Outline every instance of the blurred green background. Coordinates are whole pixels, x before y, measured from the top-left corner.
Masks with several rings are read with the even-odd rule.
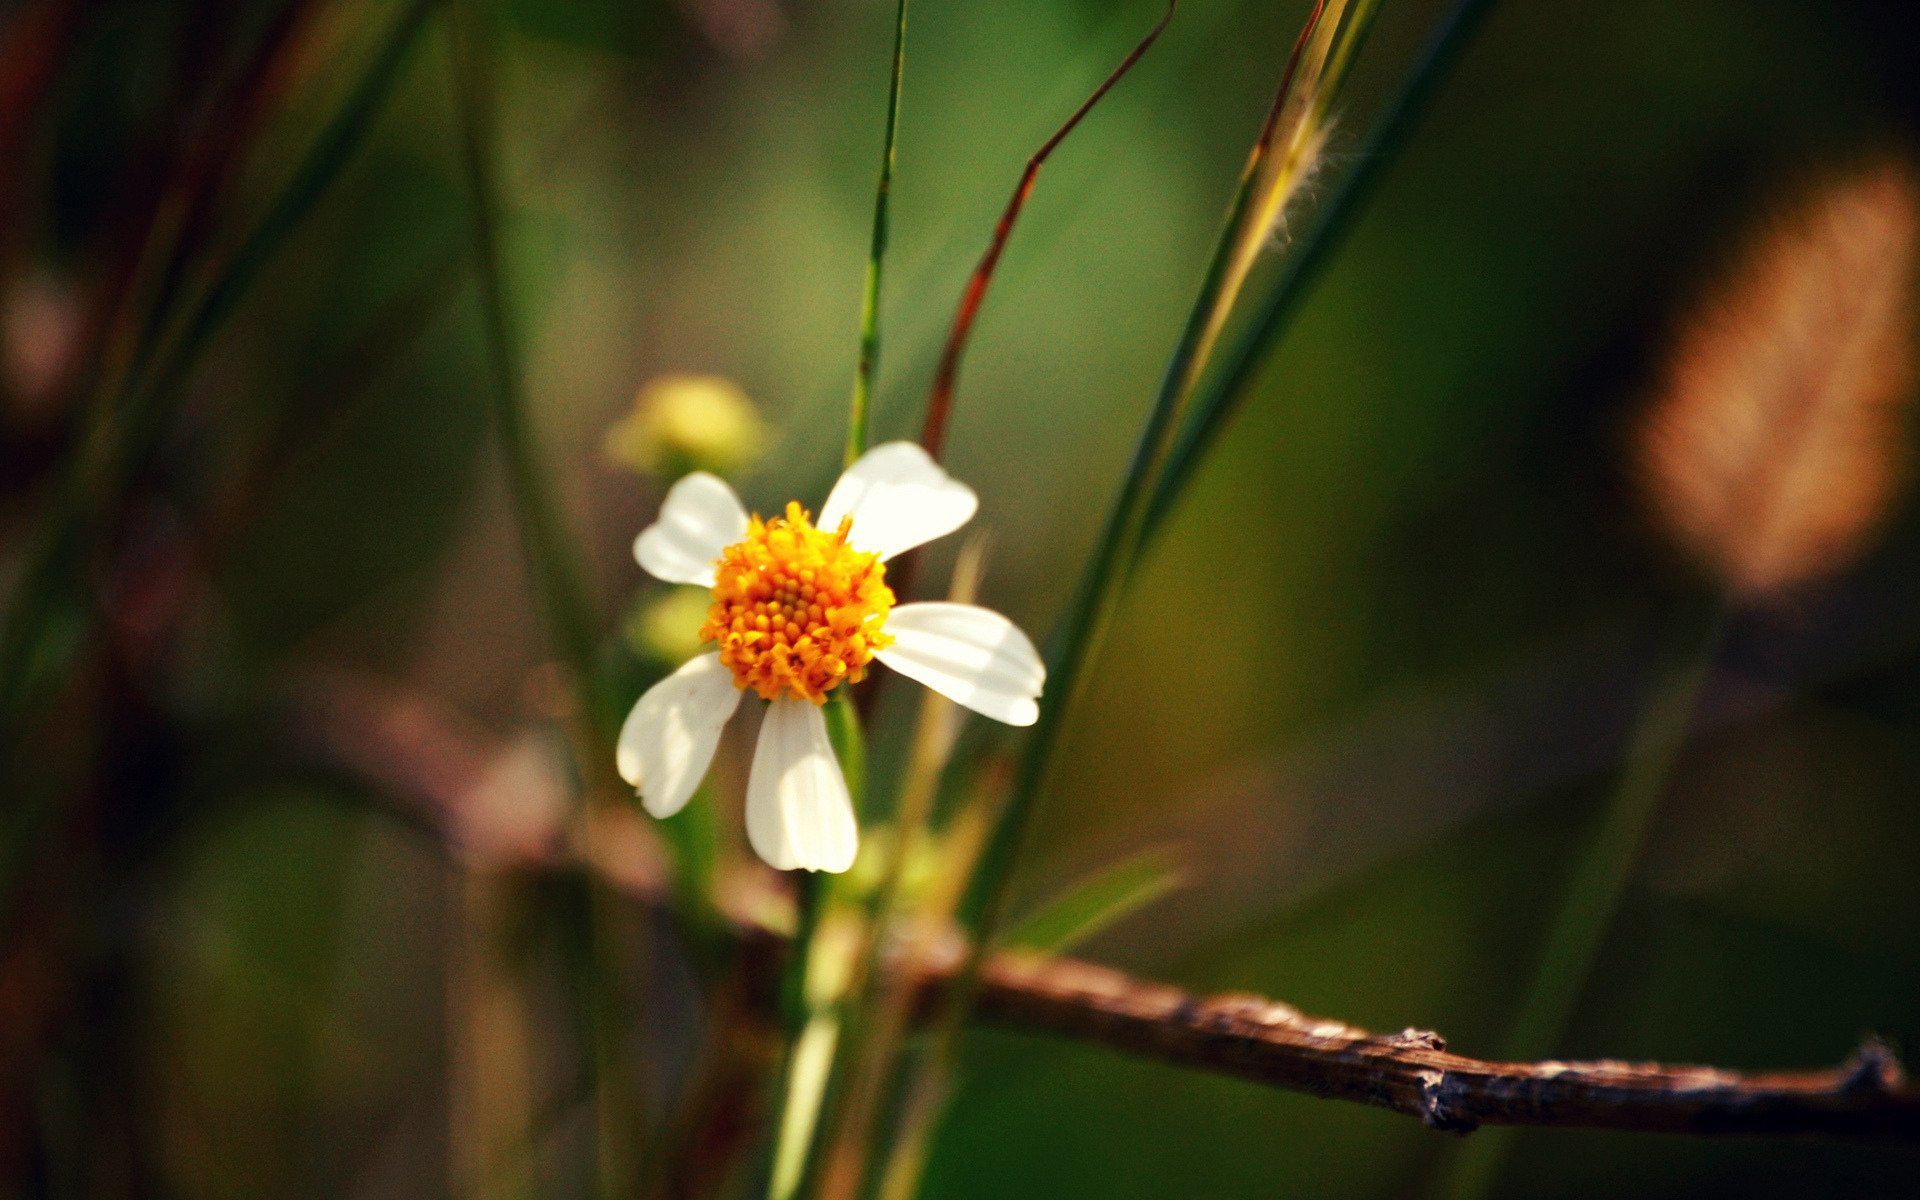
[[[1920,126],[1920,24],[1895,0],[1498,3],[1138,575],[1022,864],[1024,903],[1141,846],[1178,846],[1191,885],[1099,939],[1088,956],[1198,989],[1250,989],[1369,1028],[1434,1027],[1465,1053],[1495,1051],[1655,662],[1697,585],[1655,533],[1625,469],[1625,437],[1667,325],[1732,238],[1810,172],[1913,139]],[[99,754],[114,797],[88,828],[106,850],[38,861],[96,903],[16,906],[6,933],[15,965],[45,942],[86,965],[32,1045],[32,1072],[7,1068],[10,1195],[431,1196],[449,1193],[448,964],[464,941],[457,879],[431,841],[285,731],[289,712],[345,675],[403,688],[499,740],[544,723],[541,638],[488,425],[445,38],[430,27],[368,142],[216,341],[124,538],[130,560],[205,521],[230,531],[128,713],[55,753]],[[609,633],[647,584],[627,553],[660,493],[602,456],[601,435],[649,377],[694,370],[737,378],[773,425],[772,448],[739,487],[762,510],[823,495],[838,464],[878,150],[892,6],[879,0],[509,0],[500,57],[507,256],[540,442],[593,557],[594,590]],[[1862,565],[1792,607],[1737,625],[1564,1053],[1781,1068],[1839,1062],[1867,1033],[1920,1046],[1920,529],[1907,504]],[[1062,610],[1110,501],[1305,4],[1189,0],[1163,41],[1049,164],[979,324],[949,445],[949,468],[978,489],[992,545],[982,599],[1042,634]],[[979,1030],[929,1175],[931,1196],[1416,1196],[1458,1143],[1399,1116],[1198,1076],[1036,1036]],[[61,351],[167,138],[277,6],[257,0],[101,0],[75,9],[61,66],[0,179],[0,321],[6,328],[0,534],[9,578],[81,417]],[[910,436],[960,287],[1026,157],[1159,13],[1155,0],[971,0],[912,12],[876,436]],[[1502,1196],[1912,1195],[1915,1149],[1540,1132],[1521,1137]],[[233,214],[244,229],[339,102],[395,5],[339,0],[317,6],[297,71],[240,178]],[[1442,8],[1395,0],[1366,46],[1325,170],[1339,173]],[[549,1194],[574,1194],[589,1130],[562,1105],[537,1153]],[[634,1013],[634,1043],[681,1055],[698,1019],[668,998]],[[892,688],[880,711],[879,770],[895,769],[909,693]],[[571,1052],[558,1032],[532,1046],[538,1079],[563,1098]],[[536,964],[567,935],[525,930]],[[13,37],[43,5],[0,7]]]

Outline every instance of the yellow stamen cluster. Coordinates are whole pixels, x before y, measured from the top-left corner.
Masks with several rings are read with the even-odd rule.
[[[714,602],[699,637],[718,644],[723,662],[734,672],[738,688],[752,687],[768,701],[787,693],[819,704],[841,682],[860,682],[874,653],[892,642],[881,628],[895,600],[884,580],[885,568],[876,554],[859,552],[847,545],[850,517],[833,534],[816,528],[798,503],[789,503],[784,517],[751,521],[745,540],[727,548],[717,564]]]

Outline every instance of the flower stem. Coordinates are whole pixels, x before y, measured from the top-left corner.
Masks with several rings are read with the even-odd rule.
[[[872,394],[880,347],[879,314],[883,266],[888,244],[890,203],[904,68],[904,51],[907,21],[908,0],[898,0],[882,163],[876,193],[871,242],[863,289],[859,351],[851,402],[845,461],[849,465],[866,451],[870,438]]]
[[[853,961],[847,992],[860,1018],[842,1051],[843,1080],[835,1101],[823,1118],[816,1195],[823,1200],[851,1200],[858,1196],[896,1049],[907,1031],[912,982],[917,976],[922,940],[917,917],[903,901],[907,872],[923,840],[929,836],[937,793],[960,725],[957,705],[929,688],[923,696],[892,819],[893,838],[867,908],[867,918]],[[975,602],[984,556],[984,538],[976,535],[960,550],[947,600],[962,604]],[[898,939],[900,958],[894,970],[878,969],[883,946]],[[948,868],[964,872],[962,849],[951,839],[945,848]]]
[[[813,1148],[844,1023],[842,1010],[857,938],[820,936],[830,918],[834,876],[803,872],[796,876],[797,923],[782,981],[781,998],[790,1040],[781,1091],[771,1174],[768,1186],[769,1200],[792,1200],[808,1177]],[[857,813],[861,810],[866,781],[866,748],[859,716],[844,687],[835,691],[824,708],[827,730]]]

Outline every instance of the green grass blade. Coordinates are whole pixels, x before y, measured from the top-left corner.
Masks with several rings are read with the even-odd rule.
[[[523,373],[501,256],[496,139],[496,94],[490,30],[477,0],[457,4],[450,26],[462,164],[469,198],[470,228],[486,342],[493,416],[524,552],[554,650],[568,663],[600,740],[607,740],[598,707],[588,702],[597,646],[594,621],[577,552],[565,530],[551,482],[542,465],[527,412]]]
[[[1039,953],[1064,953],[1182,886],[1184,871],[1165,850],[1151,850],[1117,862],[1074,885],[1010,927],[1002,939],[1006,946]]]
[[[1532,1061],[1554,1055],[1590,978],[1623,899],[1648,828],[1684,747],[1730,613],[1723,605],[1706,618],[1704,637],[1698,620],[1687,622],[1687,639],[1697,645],[1659,678],[1627,745],[1624,765],[1576,862],[1535,971],[1501,1051],[1507,1061]],[[1479,1200],[1492,1192],[1520,1130],[1509,1127],[1488,1130],[1459,1149],[1440,1176],[1435,1194],[1450,1200]]]
[[[880,348],[879,313],[883,268],[889,234],[889,216],[904,68],[904,54],[908,0],[898,0],[882,163],[876,194],[871,244],[864,282],[858,359],[851,401],[845,460],[849,465],[868,449],[870,438],[872,395]]]
[[[1289,258],[1281,278],[1239,339],[1225,354],[1215,379],[1195,400],[1192,413],[1166,460],[1147,512],[1144,535],[1150,539],[1190,481],[1194,471],[1242,403],[1256,371],[1363,208],[1384,173],[1492,5],[1492,0],[1457,0],[1424,49],[1421,59],[1388,105],[1333,195],[1320,208],[1315,222]]]
[[[266,265],[304,221],[364,141],[393,88],[423,26],[439,0],[410,0],[380,43],[364,73],[332,122],[324,129],[271,208],[206,293],[145,391],[155,397],[167,397],[192,369],[209,342],[231,316]]]
[[[87,604],[84,575],[89,553],[132,476],[171,413],[178,391],[200,356],[282,245],[302,224],[354,154],[387,99],[427,17],[437,0],[411,0],[383,37],[357,83],[259,223],[219,273],[141,382],[133,382],[96,422],[57,489],[30,548],[0,638],[0,773],[9,768],[24,736],[24,724],[35,705],[66,676],[91,639],[91,619],[80,622],[87,628],[49,648],[44,631],[69,624],[59,614]]]
[[[1012,870],[1032,810],[1048,778],[1065,713],[1072,710],[1085,683],[1085,667],[1097,654],[1131,565],[1161,509],[1166,475],[1176,461],[1193,458],[1189,436],[1176,437],[1187,402],[1200,378],[1217,317],[1227,297],[1234,256],[1255,197],[1263,157],[1282,112],[1298,49],[1234,196],[1199,293],[1170,360],[1116,500],[1049,659],[1048,698],[1023,753],[1001,817],[994,827],[958,917],[971,938],[968,956],[955,979],[914,1086],[943,1087],[982,963],[1001,919]],[[1442,62],[1449,61],[1458,36],[1489,0],[1461,0],[1436,42],[1419,64],[1385,127],[1395,133],[1372,147],[1380,155],[1397,145],[1411,112],[1423,106]],[[1335,213],[1351,204],[1361,193],[1349,184],[1333,206]],[[1303,46],[1322,10],[1317,4],[1302,37]],[[1257,356],[1242,342],[1236,357]],[[1208,407],[1223,407],[1216,397]]]
[[[1263,162],[1277,127],[1300,54],[1322,12],[1316,4],[1287,65],[1278,94],[1243,171],[1193,305],[1164,372],[1155,399],[1094,552],[1062,624],[1048,666],[1048,697],[1021,759],[1007,803],[983,853],[978,873],[959,914],[964,927],[974,934],[973,958],[961,979],[970,979],[1004,905],[1007,882],[1032,808],[1049,774],[1064,715],[1076,707],[1086,665],[1097,655],[1144,530],[1154,483],[1172,450],[1184,408],[1201,371],[1222,306],[1228,303],[1234,260],[1255,201]],[[955,1005],[965,1003],[968,986],[954,989]]]

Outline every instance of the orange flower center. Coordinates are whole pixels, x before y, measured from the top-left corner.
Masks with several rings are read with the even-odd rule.
[[[881,628],[894,602],[879,555],[856,551],[846,544],[852,520],[848,517],[833,534],[812,526],[808,512],[790,502],[784,515],[765,522],[754,516],[744,540],[725,549],[717,566],[712,608],[700,632],[701,640],[715,642],[741,690],[751,686],[767,701],[788,694],[820,704],[839,683],[861,681],[875,652],[893,641]]]

